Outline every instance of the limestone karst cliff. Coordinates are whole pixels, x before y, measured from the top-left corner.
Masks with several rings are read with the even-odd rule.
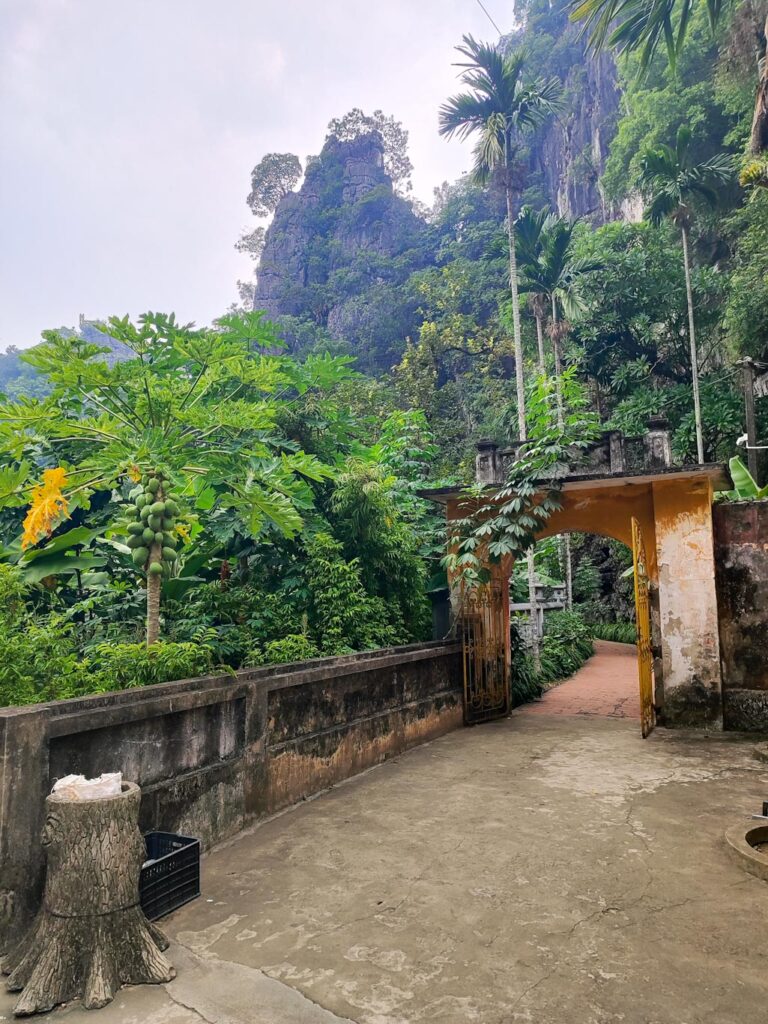
[[[401,297],[393,293],[412,271],[429,262],[425,246],[426,226],[407,201],[396,194],[384,167],[382,138],[375,131],[344,143],[331,138],[307,168],[301,188],[283,197],[267,232],[257,276],[254,306],[279,320],[288,344],[299,340],[305,327],[323,328],[332,340],[353,344],[357,355],[364,355],[367,348],[373,361],[386,364],[386,353],[375,353],[382,339],[377,336],[377,320],[385,311],[388,317],[409,319]]]
[[[561,107],[557,115],[533,137],[528,159],[528,174],[537,184],[544,197],[560,215],[572,218],[586,218],[597,225],[626,217],[626,211],[614,208],[605,201],[599,185],[619,115],[620,90],[613,56],[607,52],[596,55],[589,51],[577,28],[570,23],[564,7],[554,4],[545,13],[529,11],[525,27],[503,38],[501,45],[510,51],[523,44],[533,48],[530,65],[540,76],[556,76],[562,83]]]

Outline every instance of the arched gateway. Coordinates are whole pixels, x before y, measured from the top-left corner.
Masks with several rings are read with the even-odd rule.
[[[640,649],[642,678],[644,655],[653,661],[652,707],[662,725],[722,728],[722,688],[713,543],[712,504],[714,491],[730,486],[724,467],[718,464],[673,466],[665,420],[652,420],[647,435],[631,438],[614,431],[605,433],[588,451],[582,465],[561,480],[561,509],[550,517],[539,537],[569,532],[593,533],[624,542],[638,556],[644,548],[638,583],[647,577],[648,616],[650,620],[650,651]],[[476,479],[491,491],[503,484],[516,448],[502,449],[488,441],[477,445]],[[508,680],[510,663],[508,581],[511,563],[490,566],[502,612],[493,621],[503,621],[499,642]],[[461,490],[446,488],[421,492],[424,496],[445,506],[448,520],[463,517]],[[649,709],[648,682],[646,678],[646,715]],[[637,618],[642,624],[642,605]]]

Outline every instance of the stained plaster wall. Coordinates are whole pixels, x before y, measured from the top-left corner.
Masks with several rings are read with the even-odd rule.
[[[768,732],[768,500],[719,504],[714,507],[715,540],[725,727],[738,730]]]

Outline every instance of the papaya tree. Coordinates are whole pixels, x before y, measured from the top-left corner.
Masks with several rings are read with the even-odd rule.
[[[173,315],[147,313],[134,323],[128,318],[112,318],[103,326],[113,343],[112,349],[92,344],[75,334],[45,331],[44,342],[25,355],[25,360],[48,377],[53,389],[48,397],[0,402],[0,444],[13,471],[0,498],[0,505],[12,507],[28,502],[20,547],[27,559],[80,507],[87,509],[97,500],[112,509],[111,535],[146,587],[146,640],[151,645],[159,638],[161,582],[178,571],[178,549],[191,521],[198,544],[201,539],[201,518],[218,509],[233,512],[243,533],[258,540],[274,533],[291,538],[302,527],[302,511],[312,503],[310,483],[333,476],[333,469],[286,438],[277,421],[287,402],[313,387],[330,385],[350,375],[348,360],[314,356],[301,365],[280,353],[281,344],[259,312],[225,316],[209,329],[179,323]]]

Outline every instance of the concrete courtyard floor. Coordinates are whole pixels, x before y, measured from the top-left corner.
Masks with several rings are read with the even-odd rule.
[[[765,765],[753,759],[751,740],[730,734],[711,736],[658,730],[644,742],[635,719],[543,712],[548,697],[534,709],[520,709],[507,720],[456,732],[410,752],[246,832],[204,858],[203,896],[161,923],[174,941],[170,953],[179,977],[167,986],[122,990],[112,1005],[94,1014],[73,1005],[52,1015],[66,1024],[201,1024],[295,1024],[456,1022],[558,1024],[740,1024],[768,1020],[768,886],[731,861],[722,835],[727,827],[758,809],[768,793]],[[13,998],[0,994],[0,1019],[10,1018]]]

